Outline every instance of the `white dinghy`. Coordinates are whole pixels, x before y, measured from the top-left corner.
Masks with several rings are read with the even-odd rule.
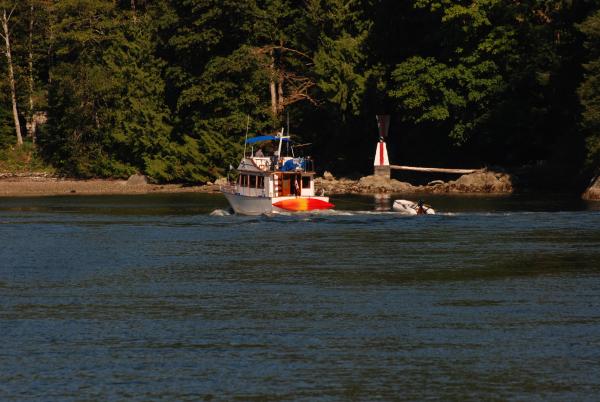
[[[392,207],[393,211],[399,212],[403,214],[412,215],[435,214],[435,210],[430,206],[425,204],[424,205],[422,201],[416,202],[408,200],[395,200]]]

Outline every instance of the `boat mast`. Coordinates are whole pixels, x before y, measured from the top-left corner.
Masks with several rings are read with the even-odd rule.
[[[289,110],[287,112],[287,136],[291,138],[290,129]],[[288,141],[286,145],[286,151],[288,156],[290,147],[291,146],[291,149],[292,157],[294,157],[293,146],[292,146],[290,145],[290,141]]]
[[[281,158],[282,144],[283,140],[284,128],[282,128],[280,133],[279,134],[279,142],[277,158]]]

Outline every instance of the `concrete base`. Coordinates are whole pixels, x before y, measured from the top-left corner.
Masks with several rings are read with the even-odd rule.
[[[385,166],[374,166],[374,176],[378,176],[385,177],[389,179],[391,178],[391,170],[389,165]]]

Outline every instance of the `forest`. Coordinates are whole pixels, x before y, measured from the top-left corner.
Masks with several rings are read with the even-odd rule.
[[[226,175],[228,166],[238,163],[247,129],[251,136],[272,133],[287,125],[296,142],[307,143],[320,171],[326,169],[340,175],[370,174],[377,135],[376,114],[391,114],[389,147],[392,163],[439,167],[469,167],[498,166],[507,169],[538,169],[546,177],[576,186],[598,173],[600,165],[600,0],[0,0],[1,48],[0,149],[26,149],[64,175],[75,177],[125,177],[138,171],[158,182],[202,183]]]

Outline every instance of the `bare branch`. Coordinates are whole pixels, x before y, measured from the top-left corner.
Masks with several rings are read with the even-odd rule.
[[[294,53],[310,60],[312,60],[312,58],[308,55],[298,50],[279,45],[267,45],[269,46],[265,46],[258,48],[256,48],[256,53],[262,54],[266,54],[269,53],[274,50],[279,50]]]
[[[13,13],[16,8],[16,4],[15,4],[9,14],[6,20],[8,21],[10,20]]]

